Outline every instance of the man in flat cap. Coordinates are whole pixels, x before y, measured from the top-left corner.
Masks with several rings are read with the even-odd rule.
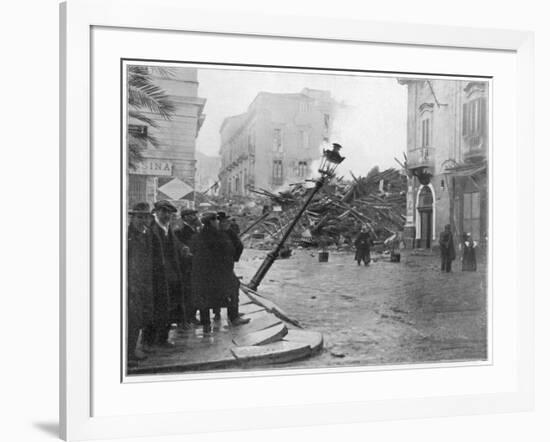
[[[152,266],[151,253],[152,247],[150,225],[151,217],[149,203],[141,202],[134,205],[129,212],[130,218],[127,234],[127,295],[128,300],[127,331],[127,359],[130,366],[147,357],[142,351],[136,347],[140,330],[143,332],[152,323],[153,311],[152,278]]]
[[[198,231],[200,227],[200,222],[197,216],[197,211],[193,209],[183,208],[180,213],[181,220],[181,224],[174,232],[182,244],[189,246],[191,239]]]
[[[184,308],[179,243],[170,224],[173,214],[177,213],[176,207],[168,201],[163,200],[155,202],[153,212],[154,220],[151,225],[152,241],[153,283],[154,315],[154,324],[147,337],[147,342],[159,346],[168,347],[174,345],[168,341],[170,326],[172,322],[184,322]]]

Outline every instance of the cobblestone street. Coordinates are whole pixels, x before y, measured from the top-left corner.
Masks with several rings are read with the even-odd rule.
[[[460,260],[454,262],[454,272],[447,274],[439,272],[439,255],[416,255],[408,251],[403,251],[401,263],[391,263],[385,258],[373,256],[375,260],[369,267],[359,266],[354,262],[352,253],[331,251],[328,263],[319,263],[317,252],[313,250],[294,250],[290,259],[277,260],[260,286],[258,292],[274,302],[303,324],[305,328],[323,333],[325,341],[323,353],[315,357],[288,365],[292,367],[318,367],[352,365],[400,364],[445,361],[482,360],[487,359],[487,326],[486,267],[484,262],[478,264],[478,272],[460,272]],[[267,251],[246,249],[235,271],[246,282],[251,278]]]

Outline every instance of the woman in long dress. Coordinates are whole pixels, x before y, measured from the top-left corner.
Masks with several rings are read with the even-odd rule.
[[[477,271],[476,253],[475,248],[477,247],[477,243],[471,239],[471,233],[465,233],[463,242],[462,267],[462,271]]]

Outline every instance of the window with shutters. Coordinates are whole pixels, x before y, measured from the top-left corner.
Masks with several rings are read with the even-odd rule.
[[[472,192],[470,193],[464,193],[463,198],[463,208],[462,212],[463,216],[463,232],[471,234],[473,239],[479,241],[481,236],[480,226],[481,210],[480,192]]]
[[[469,145],[477,145],[481,144],[483,139],[486,135],[487,129],[487,102],[485,97],[479,97],[463,104],[462,133],[463,136],[467,141]]]
[[[273,162],[272,177],[272,181],[273,185],[282,185],[283,183],[283,169],[282,160],[274,160]]]
[[[283,152],[282,131],[281,129],[274,129],[273,136],[273,151],[275,152],[279,152],[279,153]]]
[[[307,161],[299,161],[298,164],[298,177],[303,178],[307,177],[308,171],[308,165]]]
[[[305,130],[301,130],[300,132],[301,136],[301,140],[302,148],[304,149],[308,149],[309,147],[309,132]]]
[[[421,137],[421,147],[430,147],[431,145],[431,119],[429,118],[425,118],[422,120]]]

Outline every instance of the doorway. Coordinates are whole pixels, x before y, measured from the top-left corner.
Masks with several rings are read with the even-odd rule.
[[[433,228],[433,204],[434,200],[432,191],[429,186],[423,186],[419,193],[417,211],[418,209],[419,225],[419,230],[418,247],[423,248],[431,248]]]
[[[432,225],[433,213],[431,208],[427,209],[419,210],[420,218],[421,232],[420,243],[420,247],[425,248],[431,248],[432,229]]]

